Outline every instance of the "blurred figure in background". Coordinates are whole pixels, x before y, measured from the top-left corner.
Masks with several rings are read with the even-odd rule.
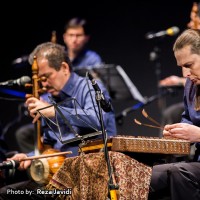
[[[162,125],[176,123],[180,122],[181,118],[181,114],[182,114],[184,110],[184,106],[183,102],[180,102],[173,104],[165,109],[164,110],[162,114],[162,118],[161,123]],[[170,76],[166,78],[161,80],[159,84],[160,87],[184,87],[186,79],[186,78],[173,75]]]
[[[72,18],[72,19],[68,21],[64,28],[63,40],[66,46],[67,52],[70,59],[72,63],[74,69],[86,68],[101,67],[102,62],[102,58],[96,52],[89,49],[88,49],[87,45],[90,39],[91,28],[86,20],[87,19],[77,18]]]

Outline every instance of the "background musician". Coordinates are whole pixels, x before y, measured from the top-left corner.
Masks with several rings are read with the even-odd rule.
[[[38,98],[32,97],[28,98],[26,102],[29,111],[34,123],[35,123],[41,115],[36,111],[49,105],[50,105],[48,96],[50,95],[56,103],[74,97],[79,103],[81,108],[76,109],[79,117],[86,120],[89,115],[89,123],[101,130],[101,127],[97,116],[94,107],[98,110],[96,102],[94,106],[90,94],[90,90],[88,87],[86,79],[77,75],[73,70],[69,59],[63,46],[49,42],[37,46],[30,56],[30,60],[33,60],[33,56],[36,56],[38,68],[38,78],[45,77],[41,84],[47,89],[47,93],[42,95],[40,101]],[[43,143],[46,148],[50,147],[62,151],[70,151],[74,152],[69,156],[74,156],[78,155],[78,143],[62,144],[55,135],[50,127],[44,122],[43,127]],[[78,122],[71,116],[74,111],[74,105],[70,104],[65,104],[64,108],[66,112],[64,112],[66,119],[68,119],[73,128],[80,134],[85,134],[92,130],[89,125],[79,121]],[[34,189],[39,186],[31,181],[19,183],[6,186],[0,190],[0,198],[5,199],[13,199],[13,195],[9,196],[7,193],[8,188],[22,189],[29,188]],[[115,119],[113,110],[109,112],[103,112],[103,117],[106,130],[109,136],[115,135],[116,133]],[[54,108],[50,107],[41,111],[45,116],[54,120],[55,115]],[[60,118],[59,125],[60,123],[60,128],[65,130],[65,137],[70,137],[72,132]],[[19,170],[25,170],[30,166],[31,162],[30,160],[20,162]],[[23,153],[17,154],[10,159],[16,160],[15,159],[19,160],[27,157],[27,155]],[[107,99],[109,99],[108,93],[104,87],[101,88]],[[27,199],[27,196],[20,195],[20,199]],[[95,93],[94,89],[91,89],[92,95],[94,98]]]
[[[184,110],[184,107],[183,102],[179,102],[170,106],[165,109],[164,110],[162,114],[162,119],[161,123],[162,125],[175,123],[180,122],[181,118],[181,115]],[[184,87],[186,79],[185,77],[181,77],[174,75],[170,75],[172,76],[167,77],[159,82],[159,87]]]
[[[175,57],[178,65],[182,68],[186,69],[187,76],[187,80],[185,84],[184,91],[184,112],[182,115],[182,119],[181,123],[177,123],[170,125],[166,125],[164,128],[163,135],[172,137],[180,139],[184,139],[192,143],[196,143],[196,150],[193,162],[181,162],[159,165],[154,165],[151,182],[151,191],[148,199],[159,199],[166,193],[173,200],[200,199],[200,164],[199,162],[200,150],[199,146],[200,142],[200,96],[200,50],[200,31],[196,29],[197,30],[188,29],[183,32],[177,39],[175,43],[173,48]]]
[[[77,17],[69,20],[64,27],[63,40],[66,46],[66,49],[73,66],[73,69],[89,68],[98,67],[102,67],[102,63],[103,63],[101,56],[96,52],[90,49],[88,49],[88,43],[90,39],[91,33],[91,28],[88,23],[86,19]]]

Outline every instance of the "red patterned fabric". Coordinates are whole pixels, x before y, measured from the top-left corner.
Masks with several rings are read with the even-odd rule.
[[[103,151],[98,153],[93,153],[82,155],[72,158],[66,158],[63,164],[60,168],[54,175],[45,188],[49,189],[65,190],[71,187],[72,195],[55,195],[54,198],[60,199],[83,200],[106,200],[108,196],[108,174],[107,165]],[[117,192],[119,200],[147,200],[148,198],[149,187],[151,176],[152,168],[143,164],[132,158],[122,153],[110,151],[109,154],[110,161],[113,173],[112,175],[113,183],[119,186],[119,190]]]

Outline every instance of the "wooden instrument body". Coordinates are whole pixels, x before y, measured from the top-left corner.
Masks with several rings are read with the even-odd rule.
[[[67,156],[61,155],[59,156],[51,157],[33,160],[31,164],[30,170],[30,174],[33,180],[38,183],[40,184],[44,184],[48,183],[50,179],[53,175],[60,167],[64,161],[65,157]],[[40,98],[40,94],[44,93],[46,91],[45,88],[40,88],[41,84],[40,82],[45,80],[45,77],[38,77],[38,73],[39,69],[37,63],[36,56],[34,56],[34,58],[32,66],[32,95],[28,95],[28,96],[32,96],[38,99]],[[41,123],[40,119],[36,121],[35,128],[36,133],[35,138],[35,155],[46,154],[50,154],[57,153],[60,151],[47,147],[46,151],[46,147],[42,142],[42,136]]]
[[[143,137],[127,136],[119,135],[108,139],[108,143],[107,146],[111,148],[109,149],[113,151],[126,152],[132,152],[149,153],[168,154],[172,154],[189,155],[190,151],[190,143],[184,140],[172,139],[153,137],[154,138],[148,137]],[[82,145],[81,150],[84,152],[98,151],[103,148],[103,145],[102,140],[99,139],[88,142],[83,147]]]
[[[110,148],[114,151],[129,152],[138,152],[151,153],[170,154],[175,154],[188,155],[190,152],[190,143],[184,140],[175,139],[157,138],[138,137],[128,136],[116,136],[118,137],[113,137],[112,142],[112,148]]]
[[[183,140],[171,139],[160,138],[156,137],[156,138],[145,137],[125,136],[119,135],[108,139],[107,147],[111,151],[115,151],[122,152],[127,155],[137,160],[138,161],[150,166],[153,166],[157,164],[161,164],[166,163],[173,162],[178,159],[179,161],[187,159],[187,158],[190,153],[190,143]],[[102,139],[97,139],[92,141],[88,141],[86,144],[82,146],[80,152],[89,153],[102,151],[104,145]]]
[[[58,172],[57,171],[63,163],[66,157],[65,155],[56,156],[47,158],[37,159],[33,160],[30,169],[30,174],[33,180],[39,184],[47,184],[52,177],[54,173]],[[53,149],[49,149],[45,151],[44,151],[42,155],[47,154],[57,153],[60,151]]]

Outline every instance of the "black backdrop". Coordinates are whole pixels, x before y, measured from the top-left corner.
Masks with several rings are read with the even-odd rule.
[[[159,2],[155,0],[147,1],[148,0],[130,2],[122,1],[110,2],[96,1],[92,3],[85,1],[59,1],[55,2],[47,1],[30,1],[24,3],[7,1],[1,7],[3,12],[0,15],[0,20],[1,32],[0,30],[1,45],[0,68],[1,66],[0,82],[21,77],[23,75],[29,74],[30,70],[29,66],[15,67],[11,64],[14,59],[30,53],[35,46],[42,42],[49,41],[53,30],[57,31],[57,42],[63,44],[62,38],[63,28],[66,21],[70,18],[76,16],[86,17],[90,22],[92,26],[92,36],[89,47],[99,53],[102,57],[106,64],[116,64],[122,66],[126,72],[143,96],[150,97],[157,94],[157,84],[156,65],[149,60],[149,54],[156,45],[160,48],[160,79],[172,74],[181,75],[181,70],[176,65],[172,50],[172,46],[177,36],[167,36],[159,40],[149,40],[145,39],[145,34],[151,31],[155,32],[163,30],[173,26],[178,26],[182,32],[190,20],[190,12],[194,1],[187,0],[165,1]],[[123,120],[122,125],[118,125],[118,134],[145,135],[158,135],[158,130],[136,125],[133,121],[134,117],[144,122],[140,109],[129,113]],[[19,102],[0,99],[0,109],[1,113],[0,120],[3,127],[18,116],[18,106]],[[151,116],[160,121],[161,117],[161,109],[158,103],[159,101],[156,100],[146,106],[146,110]],[[114,102],[116,113],[120,113],[125,108],[135,105],[138,101],[132,100],[130,101]],[[182,99],[182,89],[173,95],[167,95],[165,99],[168,106],[169,105]],[[6,94],[0,93],[2,97]]]

